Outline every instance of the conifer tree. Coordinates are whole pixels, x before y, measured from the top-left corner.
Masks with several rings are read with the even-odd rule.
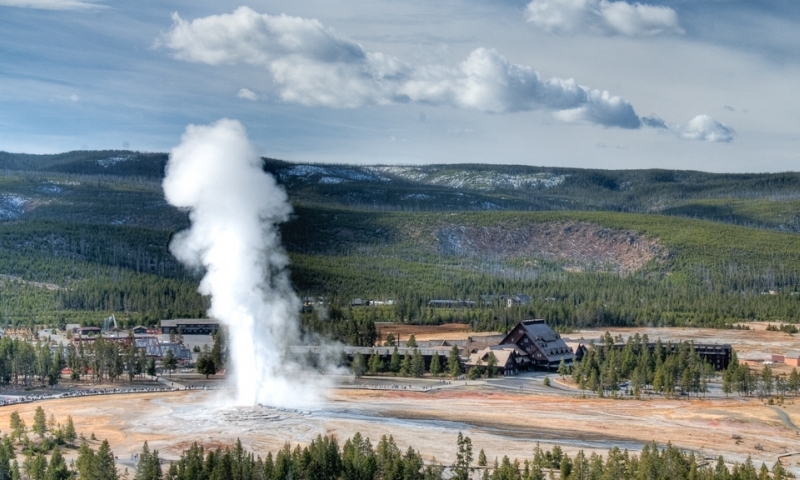
[[[411,362],[411,373],[413,376],[418,378],[424,376],[425,370],[424,359],[419,349],[415,349],[413,355]]]
[[[399,353],[397,346],[395,346],[392,353],[390,360],[389,370],[394,373],[400,372],[401,365],[401,361]]]
[[[454,378],[461,374],[460,353],[458,347],[454,344],[450,351],[448,358],[448,364],[447,366],[449,374]]]
[[[33,425],[32,426],[32,431],[41,437],[44,437],[45,432],[47,431],[46,422],[46,416],[44,411],[42,407],[38,406],[35,412]]]
[[[75,440],[76,440],[77,436],[74,426],[73,420],[71,416],[68,416],[66,425],[64,431],[64,438],[67,444],[74,444]]]
[[[430,365],[429,369],[431,376],[438,376],[441,372],[441,366],[440,357],[438,353],[434,353],[432,356]]]
[[[411,356],[407,350],[405,354],[404,354],[399,373],[399,375],[405,377],[413,375],[412,368]]]
[[[369,374],[376,374],[382,372],[384,368],[384,364],[377,352],[373,352],[370,356],[368,361],[369,365]]]
[[[355,355],[353,360],[351,364],[351,369],[353,373],[356,377],[361,377],[364,373],[366,369],[365,367],[365,363],[363,355],[359,352],[355,354]]]
[[[61,453],[60,449],[57,445],[53,451],[50,461],[45,473],[45,480],[69,480],[72,476],[68,468],[65,460]]]

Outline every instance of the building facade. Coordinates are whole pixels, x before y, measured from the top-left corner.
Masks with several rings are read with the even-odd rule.
[[[565,343],[561,336],[549,327],[542,318],[532,320],[525,320],[517,324],[500,343],[500,347],[514,346],[518,352],[522,352],[521,358],[518,362],[519,369],[535,369],[556,370],[562,361],[568,366],[573,364],[575,357],[573,350]]]
[[[162,335],[163,334],[200,335],[215,335],[219,329],[219,323],[217,320],[205,319],[176,319],[174,320],[161,320],[160,325]]]

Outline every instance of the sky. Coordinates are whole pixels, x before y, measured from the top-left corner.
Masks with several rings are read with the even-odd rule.
[[[677,0],[631,3],[621,0],[395,0],[227,1],[0,0],[0,151],[50,153],[87,149],[122,149],[165,152],[177,145],[188,124],[206,125],[223,118],[240,120],[261,155],[293,161],[363,164],[491,163],[614,169],[664,168],[718,172],[761,172],[796,171],[800,165],[800,1]]]

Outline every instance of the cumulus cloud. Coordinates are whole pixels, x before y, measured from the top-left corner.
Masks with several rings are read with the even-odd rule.
[[[623,0],[618,1],[598,0],[533,0],[526,6],[526,21],[548,32],[556,33],[588,32],[605,35],[649,36],[667,33],[682,33],[677,14],[672,8],[638,3],[630,4]]]
[[[0,0],[0,6],[6,6],[47,10],[76,10],[102,8],[106,8],[105,6],[78,0]]]
[[[362,46],[315,20],[284,15],[272,16],[258,13],[247,7],[241,7],[229,14],[215,15],[188,21],[174,13],[172,28],[157,38],[157,45],[170,50],[176,59],[217,66],[244,64],[262,67],[268,72],[281,100],[305,105],[343,108],[413,102],[430,105],[443,105],[489,113],[506,113],[520,111],[545,110],[561,121],[633,129],[645,126],[671,132],[681,138],[714,142],[730,142],[735,136],[734,130],[706,115],[698,115],[685,125],[669,124],[656,115],[639,117],[629,102],[606,91],[580,85],[574,79],[544,78],[531,67],[515,64],[493,49],[476,48],[459,64],[411,64],[389,55],[365,50]],[[553,5],[566,5],[573,9],[549,17],[554,30],[557,24],[577,28],[586,20],[571,14],[573,10],[585,12],[599,11],[605,25],[614,26],[616,33],[633,34],[656,33],[656,25],[677,27],[677,18],[669,8],[602,0],[547,0]],[[248,100],[257,100],[259,95],[243,87],[236,96]],[[545,0],[535,0],[529,6],[540,4]]]
[[[666,122],[655,114],[641,118],[642,123],[646,126],[653,128],[659,128],[666,129],[667,127]]]
[[[237,97],[243,99],[251,101],[256,101],[260,98],[259,97],[256,93],[246,88],[241,88],[237,94]]]
[[[669,132],[676,135],[680,138],[688,140],[697,140],[711,142],[731,142],[734,138],[736,134],[732,128],[722,123],[707,115],[697,115],[685,124],[669,124],[656,115],[651,115],[640,119],[643,125],[649,127]]]
[[[735,130],[707,115],[697,115],[689,121],[686,125],[680,126],[678,130],[681,138],[693,140],[700,140],[712,142],[728,142],[732,141],[735,135]]]
[[[172,28],[160,36],[155,44],[170,50],[176,59],[213,65],[247,64],[263,67],[269,72],[281,100],[312,106],[343,108],[413,102],[434,105],[445,105],[491,113],[502,113],[540,109],[550,111],[560,120],[638,129],[642,124],[630,103],[608,92],[579,85],[575,80],[558,78],[544,79],[532,68],[512,63],[493,49],[479,48],[458,65],[413,65],[379,52],[370,52],[316,20],[281,15],[275,16],[260,14],[247,7],[240,7],[230,14],[216,15],[188,21],[174,13]]]

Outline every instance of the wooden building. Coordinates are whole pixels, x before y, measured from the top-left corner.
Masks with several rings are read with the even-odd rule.
[[[519,371],[520,364],[523,363],[525,352],[520,352],[516,346],[499,346],[489,347],[471,354],[465,364],[468,369],[472,367],[481,366],[488,369],[490,361],[490,355],[494,355],[495,359],[495,374],[502,376],[516,375]]]
[[[516,346],[523,355],[518,365],[522,369],[541,369],[552,370],[557,369],[562,359],[567,366],[572,365],[575,359],[574,352],[564,341],[561,336],[550,328],[543,319],[523,320],[513,328],[500,343],[500,346]]]
[[[784,357],[784,363],[789,366],[796,366],[794,367],[800,366],[800,351],[795,350],[787,351]]]

